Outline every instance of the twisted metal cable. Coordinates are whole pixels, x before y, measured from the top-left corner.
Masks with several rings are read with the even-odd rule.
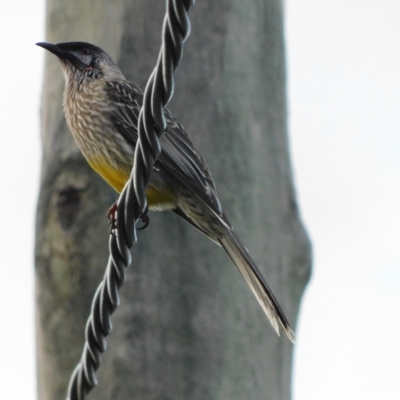
[[[146,215],[147,211],[147,200],[145,191],[151,177],[153,166],[161,152],[159,138],[165,130],[166,126],[164,114],[164,109],[172,97],[174,90],[174,81],[173,76],[182,56],[184,42],[190,34],[190,22],[188,16],[188,12],[196,0],[167,0],[167,11],[164,19],[162,37],[162,44],[157,63],[149,79],[145,89],[143,104],[139,117],[138,126],[138,140],[135,151],[134,164],[131,175],[122,192],[117,203],[116,225],[117,229],[115,233],[110,235],[109,243],[110,255],[104,277],[97,290],[93,299],[91,313],[87,321],[85,335],[86,340],[80,362],[76,367],[71,377],[68,390],[68,400],[84,400],[86,396],[97,384],[96,372],[101,362],[101,355],[106,349],[106,337],[112,332],[111,316],[119,304],[119,290],[125,281],[126,271],[131,262],[130,248],[137,242],[135,225],[138,219]]]

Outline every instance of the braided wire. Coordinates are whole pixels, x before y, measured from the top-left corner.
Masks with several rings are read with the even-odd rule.
[[[117,203],[116,224],[117,228],[114,233],[110,235],[109,244],[110,255],[103,280],[98,287],[93,300],[91,312],[86,325],[85,336],[86,341],[83,349],[81,358],[70,379],[68,391],[68,400],[83,400],[86,396],[97,384],[96,372],[101,363],[101,355],[106,349],[106,338],[112,331],[111,316],[119,304],[119,291],[125,280],[127,269],[131,262],[130,248],[137,243],[136,224],[137,220],[147,214],[147,200],[145,191],[150,179],[154,164],[161,152],[159,138],[165,130],[166,126],[164,114],[164,109],[172,97],[174,90],[174,73],[182,57],[184,42],[190,34],[190,22],[188,16],[188,12],[196,0],[167,0],[167,9],[163,24],[162,39],[162,44],[157,63],[146,85],[142,108],[140,112],[138,124],[138,140],[135,151],[134,163],[131,175],[122,192]]]

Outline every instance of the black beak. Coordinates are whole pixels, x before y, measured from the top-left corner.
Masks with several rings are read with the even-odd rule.
[[[61,61],[68,62],[73,65],[77,68],[81,70],[84,70],[88,66],[70,52],[70,51],[59,46],[54,44],[43,42],[39,42],[35,44],[41,47],[42,47],[57,56]]]
[[[67,57],[68,51],[65,50],[61,48],[56,45],[44,42],[39,42],[35,44],[37,45],[44,48],[54,54],[58,57],[62,59],[64,59]]]

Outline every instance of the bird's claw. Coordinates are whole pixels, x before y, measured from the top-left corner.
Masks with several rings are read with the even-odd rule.
[[[136,228],[136,230],[144,230],[149,224],[149,216],[147,214],[139,218],[142,222],[143,224],[144,225],[139,228]]]
[[[109,226],[110,234],[116,237],[115,232],[118,229],[116,223],[116,217],[115,215],[117,211],[117,202],[113,203],[109,209],[107,215],[108,220],[109,218]]]

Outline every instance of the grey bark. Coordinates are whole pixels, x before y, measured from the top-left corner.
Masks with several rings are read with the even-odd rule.
[[[99,399],[189,399],[193,400],[252,399],[285,400],[290,398],[292,345],[285,337],[277,337],[246,284],[222,250],[172,213],[152,213],[150,226],[139,234],[127,280],[121,292],[121,304],[113,316],[114,331],[108,340],[108,347],[98,374],[100,384],[88,397]],[[224,206],[237,231],[255,258],[289,319],[295,327],[302,294],[310,274],[310,244],[300,221],[293,185],[288,146],[286,119],[285,65],[282,4],[280,0],[223,0],[219,1],[199,1],[191,11],[192,33],[186,45],[183,59],[176,76],[176,93],[169,108],[191,135],[210,165]],[[86,164],[75,145],[66,125],[62,109],[63,75],[55,57],[46,55],[42,105],[43,164],[37,219],[36,265],[38,386],[40,400],[64,399],[69,377],[81,354],[84,328],[95,289],[102,277],[108,256],[108,231],[106,211],[117,196]],[[47,42],[80,40],[94,43],[105,49],[118,61],[127,78],[144,86],[157,58],[165,3],[155,0],[86,0],[47,0]]]

